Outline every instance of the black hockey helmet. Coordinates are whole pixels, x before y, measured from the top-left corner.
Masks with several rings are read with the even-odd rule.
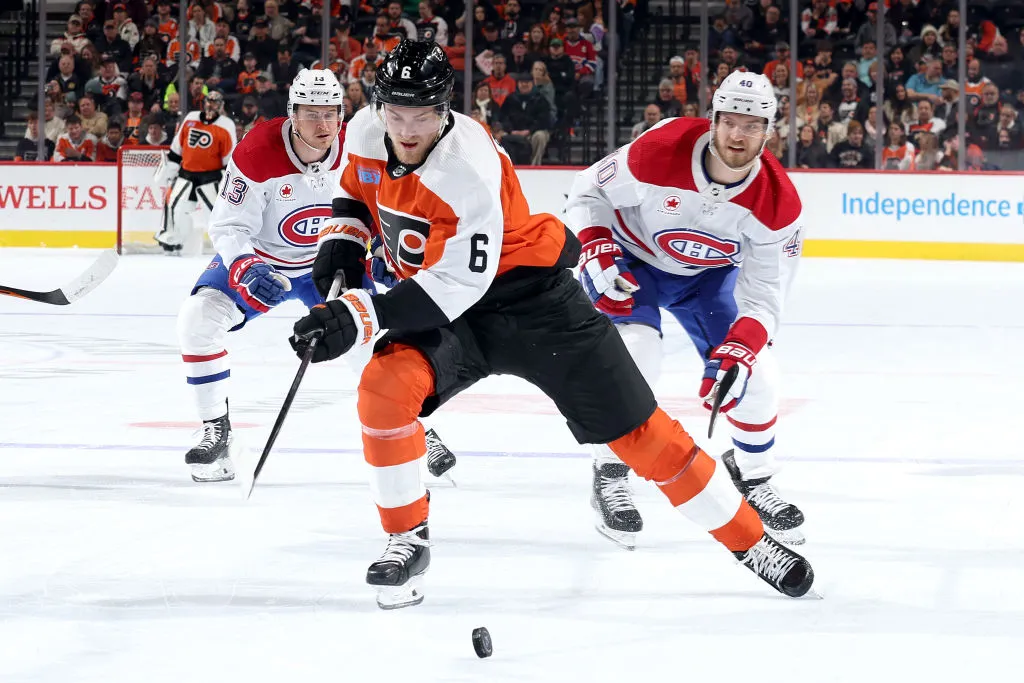
[[[377,71],[374,89],[374,97],[377,103],[413,107],[423,107],[449,104],[454,86],[455,72],[442,48],[433,41],[415,41],[404,39],[384,60]]]

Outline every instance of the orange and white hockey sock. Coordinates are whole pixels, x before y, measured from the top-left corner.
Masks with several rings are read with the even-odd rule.
[[[639,475],[654,482],[678,510],[708,532],[731,551],[746,551],[762,538],[764,531],[760,518],[736,489],[726,469],[697,447],[693,440],[677,422],[658,407],[649,420],[632,432],[608,444],[612,451]]]
[[[424,355],[411,346],[392,344],[373,356],[362,374],[358,392],[358,410],[361,423],[365,459],[370,466],[370,488],[380,514],[382,526],[387,533],[401,533],[412,529],[427,519],[429,510],[426,489],[422,481],[421,469],[426,453],[424,428],[417,418],[426,397],[433,393],[434,380],[433,371]]]

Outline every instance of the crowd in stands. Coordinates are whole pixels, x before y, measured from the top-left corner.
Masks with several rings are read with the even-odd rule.
[[[472,59],[474,103],[470,114],[488,128],[518,164],[541,164],[553,132],[569,128],[602,83],[605,34],[602,0],[573,1],[543,4],[529,0],[480,0],[468,5],[457,0],[333,0],[330,5],[330,38],[327,63],[322,63],[323,0],[192,0],[188,8],[187,44],[179,41],[179,7],[170,0],[81,0],[67,20],[65,33],[50,44],[50,63],[46,65],[44,111],[30,111],[25,138],[18,146],[17,158],[36,161],[39,130],[46,139],[47,158],[57,161],[114,161],[120,145],[168,145],[182,112],[201,109],[205,94],[215,90],[224,94],[226,112],[235,122],[239,139],[260,121],[285,114],[289,84],[301,67],[332,69],[346,89],[345,120],[369,104],[377,66],[402,38],[438,41],[460,74],[456,101],[460,103],[466,59]],[[187,93],[178,93],[178,59],[183,50],[188,59]],[[465,31],[469,11],[473,11],[473,55],[467,55]],[[614,0],[621,13],[630,14],[635,0]]]
[[[182,111],[198,110],[210,90],[221,91],[240,137],[260,121],[284,114],[290,80],[301,67],[330,68],[346,86],[346,119],[369,104],[377,66],[402,37],[440,42],[460,75],[455,101],[461,102],[462,74],[468,59],[473,70],[471,115],[487,127],[518,164],[543,164],[551,136],[571,132],[585,106],[601,93],[607,44],[605,1],[619,12],[619,45],[625,47],[635,0],[540,1],[534,0],[347,0],[331,3],[328,63],[321,63],[322,0],[191,0],[185,46],[178,40],[178,7],[169,0],[82,0],[67,21],[66,33],[50,45],[43,112],[31,112],[19,157],[35,160],[39,122],[54,160],[114,160],[119,145],[167,145]],[[806,168],[874,168],[877,146],[886,170],[957,168],[959,95],[965,93],[966,166],[971,169],[991,168],[987,155],[1024,149],[1024,3],[973,3],[967,17],[960,17],[957,0],[886,0],[883,46],[876,43],[877,2],[865,0],[802,0],[798,17],[790,17],[788,0],[725,0],[724,11],[712,18],[708,40],[708,102],[719,82],[736,69],[762,72],[772,80],[780,105],[770,150],[786,162],[790,135],[796,138],[796,166]],[[698,44],[691,44],[669,60],[662,78],[651,86],[650,104],[637,108],[634,138],[667,116],[697,116],[702,69]],[[188,55],[188,90],[177,92],[177,59],[182,50]],[[797,74],[790,77],[790,21],[798,21]],[[877,126],[876,82],[883,82],[883,126]],[[473,14],[473,55],[467,55],[465,28],[470,10]],[[961,51],[965,54],[967,80],[958,82]],[[958,45],[961,20],[968,35],[962,50]],[[796,108],[796,130],[790,131],[790,110]]]
[[[977,171],[995,168],[985,160],[991,152],[1012,152],[1024,148],[1021,119],[1024,101],[1024,4],[972,2],[968,17],[961,17],[956,0],[887,0],[883,20],[884,42],[877,45],[877,2],[862,0],[813,0],[800,3],[796,77],[791,79],[788,0],[726,0],[724,11],[712,19],[708,42],[708,101],[722,79],[736,69],[762,72],[773,82],[779,104],[775,135],[768,148],[786,163],[789,135],[796,135],[796,167],[804,168],[875,169],[875,147],[881,146],[882,168],[893,170],[950,170],[958,168],[958,103],[961,87],[965,92],[966,168]],[[691,45],[669,60],[664,80],[657,84],[657,94],[633,130],[634,137],[667,116],[685,115],[688,104],[698,102],[701,77],[698,46]],[[961,21],[965,22],[966,81],[959,83],[959,34]],[[877,79],[883,81],[883,126],[877,127]],[[796,131],[790,131],[790,112],[796,106]]]

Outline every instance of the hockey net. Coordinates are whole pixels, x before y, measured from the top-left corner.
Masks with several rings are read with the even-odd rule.
[[[167,184],[156,180],[155,175],[168,154],[168,147],[129,146],[118,149],[117,174],[118,189],[117,246],[118,252],[123,254],[142,253],[163,253],[154,236],[162,226],[164,205],[169,191]],[[203,252],[209,253],[213,251],[208,239],[204,236]],[[205,220],[197,220],[196,226],[205,228]]]

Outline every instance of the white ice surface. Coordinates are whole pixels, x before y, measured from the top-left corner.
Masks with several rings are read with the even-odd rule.
[[[394,612],[378,611],[363,574],[385,543],[365,480],[350,370],[341,362],[312,367],[252,501],[243,503],[234,485],[193,485],[182,460],[197,424],[175,342],[176,309],[205,264],[201,260],[125,257],[107,283],[66,310],[0,296],[0,683],[160,683],[339,682],[660,681],[788,683],[1017,680],[1024,637],[1024,465],[1020,443],[1024,334],[1024,267],[1018,265],[805,260],[776,343],[785,379],[777,445],[786,467],[775,481],[807,513],[807,546],[824,600],[789,600],[758,581],[709,538],[676,514],[653,488],[641,482],[636,491],[646,524],[635,553],[620,551],[592,529],[589,461],[548,401],[519,380],[492,377],[458,398],[430,421],[458,456],[457,488],[433,487],[431,530],[435,545],[422,606]],[[261,445],[298,364],[284,340],[301,307],[291,303],[230,338],[233,420],[252,445]],[[657,389],[664,405],[697,435],[706,432],[707,419],[693,398],[701,365],[675,322],[666,325],[667,371]],[[94,252],[1,250],[0,284],[51,290],[87,266]],[[491,660],[476,659],[469,635],[480,624],[489,627],[496,649]],[[727,448],[724,428],[709,451]]]

